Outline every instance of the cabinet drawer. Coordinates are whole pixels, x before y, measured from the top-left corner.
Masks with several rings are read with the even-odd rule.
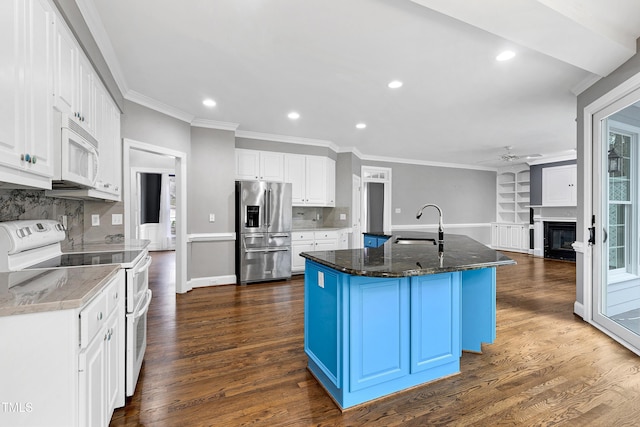
[[[336,230],[333,230],[329,231],[316,231],[314,234],[315,240],[329,239],[338,241],[337,240],[339,237],[339,232]]]
[[[80,340],[81,348],[85,348],[106,321],[107,317],[107,293],[101,292],[80,312]]]
[[[119,271],[117,276],[113,279],[104,293],[106,293],[106,311],[107,317],[112,313],[123,299],[124,298],[123,291],[119,285],[121,282],[119,278],[122,271]]]
[[[297,232],[295,231],[291,233],[291,238],[292,242],[299,241],[313,241],[314,239],[314,233],[312,232]]]

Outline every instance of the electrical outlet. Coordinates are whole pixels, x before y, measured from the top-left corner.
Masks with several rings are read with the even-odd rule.
[[[209,216],[209,222],[215,222],[215,215],[214,213],[210,213]]]
[[[121,214],[112,214],[112,225],[122,225],[123,223],[123,215]]]
[[[346,220],[346,214],[340,214],[339,217],[340,220]]]
[[[397,214],[401,213],[401,208],[395,208],[395,213]]]
[[[100,216],[97,214],[92,214],[91,217],[91,222],[92,226],[99,226],[100,224]]]

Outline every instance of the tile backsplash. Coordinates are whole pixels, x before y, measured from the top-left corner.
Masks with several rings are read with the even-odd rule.
[[[61,220],[63,215],[67,215],[67,241],[62,243],[72,244],[75,243],[81,243],[84,231],[84,201],[46,197],[43,190],[8,190],[0,189],[0,221],[43,219],[50,219]]]
[[[349,208],[341,207],[330,208],[314,207],[292,207],[292,229],[310,229],[326,227],[335,228],[347,228],[350,226],[349,217]],[[343,220],[339,219],[341,214],[346,218]]]

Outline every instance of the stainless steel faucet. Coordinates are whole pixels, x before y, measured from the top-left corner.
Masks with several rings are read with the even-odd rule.
[[[439,215],[438,234],[438,238],[439,242],[443,242],[444,240],[443,217],[442,211],[440,207],[434,204],[425,204],[425,205],[421,207],[418,211],[415,218],[419,219],[422,215],[424,209],[428,207],[433,207],[437,210]]]

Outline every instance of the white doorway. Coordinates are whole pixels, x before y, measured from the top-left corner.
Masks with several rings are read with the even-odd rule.
[[[361,178],[353,173],[352,178],[352,204],[351,219],[352,225],[351,248],[354,249],[363,247],[363,240],[361,224],[361,203],[362,199],[361,184]]]
[[[187,193],[186,184],[187,175],[186,171],[187,159],[186,153],[146,143],[128,139],[124,139],[123,162],[123,171],[131,171],[131,157],[137,151],[153,154],[173,159],[175,176],[175,255],[176,265],[175,292],[182,293],[187,292],[187,235],[186,218],[187,208],[186,197]],[[126,193],[124,197],[125,219],[125,239],[136,239],[136,222],[134,208],[137,201],[131,199],[138,194],[133,187],[137,185],[137,181],[132,178],[132,173],[124,173],[124,189]]]
[[[131,167],[131,195],[129,199],[131,203],[132,218],[134,226],[134,235],[136,239],[150,240],[149,251],[175,250],[175,231],[176,227],[175,216],[175,172],[173,168],[169,169],[140,167]],[[151,201],[157,203],[157,212],[151,220],[149,216],[149,205],[150,197],[145,193],[149,191],[150,181],[158,180],[158,184],[153,186],[158,193],[155,197],[151,197]],[[175,159],[171,158],[172,164]]]
[[[391,168],[362,166],[362,180],[361,229],[362,232],[380,232],[391,233],[391,189],[392,187]]]

